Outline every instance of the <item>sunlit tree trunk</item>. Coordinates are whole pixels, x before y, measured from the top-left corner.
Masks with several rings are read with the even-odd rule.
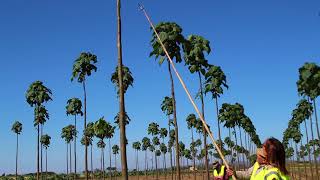
[[[313,171],[313,165],[311,159],[311,154],[310,147],[308,146],[306,146],[308,152],[308,156],[310,171],[311,176],[312,180],[314,178]],[[307,143],[309,143],[308,130],[306,122],[306,120],[304,120],[305,130]]]
[[[175,142],[176,148],[175,146],[176,154],[176,172],[178,180],[181,180],[180,166],[179,157],[180,156],[179,151],[179,145],[178,128],[176,112],[176,103],[174,87],[174,83],[172,75],[171,68],[169,61],[168,62],[168,69],[170,77],[171,85],[171,94],[173,101],[173,115],[175,130]]]

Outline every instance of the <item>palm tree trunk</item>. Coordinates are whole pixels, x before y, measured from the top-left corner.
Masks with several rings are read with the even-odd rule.
[[[16,133],[16,180],[17,180],[18,172],[18,133]]]
[[[104,150],[105,150],[103,147],[103,180],[105,180],[105,155]]]
[[[156,150],[155,152],[155,163],[156,175],[156,179],[158,180],[159,178],[158,169],[157,165],[157,161]]]
[[[109,175],[110,179],[112,179],[111,166],[112,166],[111,162],[112,164],[111,153],[111,141],[109,137]]]
[[[237,159],[237,166],[239,170],[240,168],[240,162],[238,152],[236,149]],[[233,127],[234,129],[234,134],[236,146],[236,148],[238,144],[237,143],[237,137],[236,133],[237,135],[235,127]]]
[[[193,172],[193,179],[196,180],[196,155],[195,150],[192,151],[193,159],[193,169],[194,167]],[[194,144],[194,137],[193,128],[191,128],[192,142],[193,146]],[[195,146],[194,147],[195,149]]]
[[[242,139],[242,135],[240,125],[238,126],[240,138],[240,144],[242,148],[243,146]],[[244,164],[245,160],[244,159],[244,155],[242,154],[241,153],[242,157],[242,164],[243,164],[242,168],[245,169]]]
[[[171,180],[173,180],[173,164],[172,160],[173,162],[172,157],[172,147],[170,147],[169,150],[170,155],[170,159],[171,173]],[[169,124],[168,128],[170,134],[171,129],[170,128],[170,116],[168,116],[168,122],[169,120],[168,126]]]
[[[100,163],[100,167],[101,171],[100,180],[103,175],[103,148],[101,148],[101,152]]]
[[[208,157],[207,140],[207,133],[203,125],[204,146],[205,152],[205,167],[207,180],[209,180],[210,175],[209,174],[209,168]],[[200,95],[202,111],[202,117],[204,121],[205,119],[204,104],[203,91],[202,82],[202,78],[199,70],[198,74],[199,78],[200,94],[202,95]]]
[[[120,110],[119,114],[120,134],[121,157],[122,175],[122,179],[124,180],[128,180],[127,157],[126,152],[126,135],[124,118],[125,116],[125,112],[124,91],[123,85],[122,68],[122,52],[121,23],[121,10],[120,12],[121,7],[120,0],[117,0],[117,37],[118,57],[118,64],[119,92],[119,110]]]
[[[45,179],[47,179],[47,171],[48,173],[47,168],[47,147],[46,149],[46,172]]]
[[[69,173],[69,157],[68,156],[69,152],[68,143],[66,143],[67,149],[66,157],[67,163],[67,176]],[[69,178],[68,177],[68,179],[69,179]]]
[[[70,171],[68,172],[72,173],[72,150],[71,141],[69,144],[69,151],[70,165],[69,163],[70,167]]]
[[[319,175],[318,168],[317,158],[314,152],[316,151],[315,146],[313,143],[313,152],[315,164],[316,174],[317,179],[319,179]],[[312,116],[310,116],[310,122],[311,134],[311,138],[313,142],[314,140],[313,125],[312,122]]]
[[[138,149],[137,152],[137,166],[138,180],[139,180],[139,164],[138,153]]]
[[[175,147],[176,153],[176,171],[178,180],[181,180],[180,166],[179,157],[179,143],[178,132],[178,128],[176,112],[176,103],[174,87],[174,83],[171,70],[170,62],[168,60],[168,69],[170,77],[171,85],[171,94],[173,101],[173,115],[175,130],[175,143],[176,149]]]
[[[313,179],[313,166],[311,160],[311,156],[310,147],[308,146],[306,146],[308,151],[308,155],[309,163],[311,178]],[[307,124],[306,120],[304,120],[304,127],[306,132],[307,142],[306,144],[310,143],[309,142],[309,138]]]
[[[299,163],[300,165],[299,161],[300,162],[299,158],[298,151],[297,143],[295,141],[295,148],[296,154],[297,168],[298,173],[297,174],[299,179],[301,179],[302,175],[301,177],[301,173]]]
[[[83,86],[84,98],[84,131],[86,130],[87,126],[86,127],[87,113],[86,111],[87,107],[87,102],[86,87],[86,83],[84,78],[83,82]],[[87,156],[88,152],[88,149],[86,143],[87,145],[87,138],[85,138],[85,172],[86,180],[90,179],[89,178],[88,171],[88,160]]]
[[[219,98],[215,97],[216,111],[217,117],[217,121],[218,133],[218,137],[220,141],[221,142],[222,142],[221,135],[220,123],[219,116],[219,112],[218,107],[219,109],[218,103],[218,99]],[[221,144],[220,145],[220,149],[222,149]]]
[[[39,130],[40,132],[40,127],[38,123],[37,128],[37,180],[39,180],[40,179],[39,174],[39,168],[40,170],[39,163],[39,132],[40,134]]]
[[[74,174],[75,178],[74,176],[75,180],[77,176],[77,166],[76,159],[77,161],[76,154],[76,141],[77,135],[75,135],[74,142],[74,170],[75,176]],[[75,121],[74,119],[75,124],[74,122],[75,126],[75,130],[77,133],[76,115],[75,114]]]
[[[90,162],[91,168],[91,174],[92,178],[91,176],[92,180],[94,178],[93,167],[93,163],[92,152],[92,148],[93,148],[91,143],[91,164]]]
[[[145,150],[145,179],[147,180],[147,150]]]
[[[319,141],[320,140],[320,136],[318,122],[317,110],[316,105],[316,99],[313,100],[314,112],[316,124],[316,128]]]
[[[166,169],[167,171],[166,164],[166,156],[164,152],[163,154],[164,158],[163,162],[164,160],[164,167],[165,179],[167,179],[167,174]]]
[[[42,159],[43,155],[42,156],[43,152],[43,145],[41,142],[40,147],[40,167],[41,175],[40,173],[41,180],[43,179],[43,157]],[[40,133],[40,137],[42,137],[43,133],[43,126],[44,125],[40,124],[41,132]]]

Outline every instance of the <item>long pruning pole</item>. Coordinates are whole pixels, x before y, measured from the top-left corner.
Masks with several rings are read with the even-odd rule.
[[[226,169],[230,169],[230,168],[225,158],[216,142],[203,117],[195,103],[189,92],[189,91],[186,86],[180,75],[175,67],[175,66],[163,43],[162,43],[161,39],[156,30],[153,24],[144,7],[140,4],[139,3],[139,8],[144,14],[158,39],[160,44],[164,51],[175,73],[180,82],[188,97],[193,106],[197,113],[200,118],[201,121],[212,142],[219,154],[219,155],[223,161],[223,164],[228,168]],[[236,178],[234,175],[232,176],[233,180],[236,180]]]

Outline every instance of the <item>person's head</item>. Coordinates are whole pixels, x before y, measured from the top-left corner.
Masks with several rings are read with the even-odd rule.
[[[214,163],[213,161],[213,169],[217,169],[221,166],[220,165],[219,161],[215,161]]]
[[[280,171],[285,174],[288,174],[288,172],[286,168],[285,159],[285,150],[283,144],[278,140],[272,137],[266,140],[263,145],[262,148],[265,153],[265,161],[269,164],[275,167],[279,168]]]

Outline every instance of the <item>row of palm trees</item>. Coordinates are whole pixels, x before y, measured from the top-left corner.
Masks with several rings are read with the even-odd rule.
[[[303,163],[303,170],[300,170],[300,168],[296,169],[293,163],[290,169],[294,178],[299,179],[304,177],[308,179],[309,176],[313,179],[319,179],[319,174],[318,163],[320,152],[319,150],[320,144],[318,121],[316,105],[316,100],[320,93],[320,66],[315,63],[311,63],[307,62],[303,66],[299,68],[299,78],[297,84],[298,93],[302,98],[297,104],[295,109],[292,111],[291,118],[288,124],[288,128],[284,131],[283,136],[283,142],[286,148],[286,156],[290,162],[294,162]],[[316,135],[314,132],[314,126],[316,129]],[[309,119],[309,128],[307,124]],[[314,121],[315,119],[315,126],[314,125]]]

